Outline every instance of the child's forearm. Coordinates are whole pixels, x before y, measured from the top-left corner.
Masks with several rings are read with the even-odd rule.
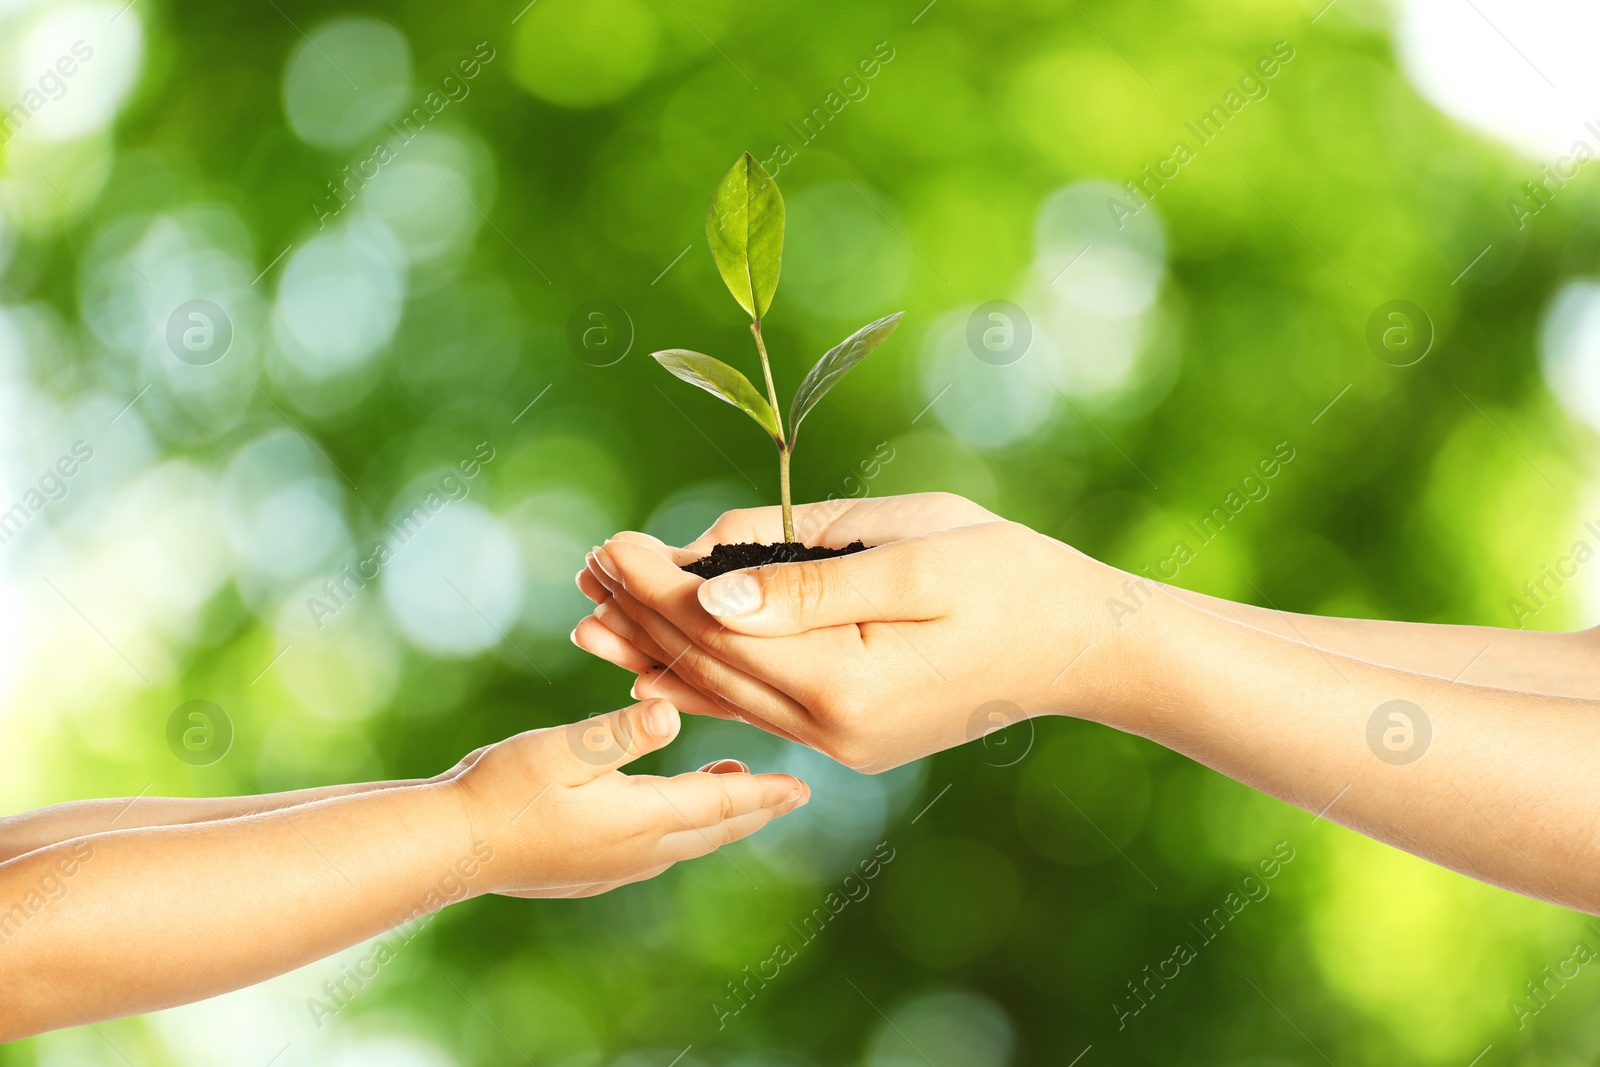
[[[66,802],[0,819],[0,864],[35,850],[83,836],[111,831],[204,822],[274,811],[317,801],[383,789],[420,784],[422,780],[414,779],[324,786],[256,796],[208,798],[147,797],[96,799]]]
[[[484,848],[477,850],[456,785],[448,782],[390,788],[312,802],[274,812],[199,824],[114,830],[38,849],[0,866],[0,1040],[170,1006],[242,987],[313,961],[450,902],[483,891]]]

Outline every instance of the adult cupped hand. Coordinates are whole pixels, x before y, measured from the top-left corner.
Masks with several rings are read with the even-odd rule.
[[[797,507],[796,528],[809,543],[841,546],[859,538],[875,548],[835,559],[752,568],[705,581],[680,569],[718,542],[778,539],[778,508],[731,512],[694,543],[679,550],[642,534],[622,533],[592,553],[578,584],[598,606],[572,634],[576,644],[637,674],[634,695],[669,698],[685,711],[743,719],[812,746],[857,769],[874,773],[978,737],[995,727],[993,707],[1014,705],[1017,717],[1062,711],[1091,716],[1120,699],[1118,659],[1129,652],[1127,639],[1105,607],[1128,577],[1072,549],[947,493]]]

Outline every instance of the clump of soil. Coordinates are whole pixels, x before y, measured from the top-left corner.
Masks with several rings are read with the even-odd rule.
[[[859,539],[841,548],[809,546],[797,542],[717,544],[705,557],[681,567],[685,571],[707,579],[732,571],[778,563],[820,560],[842,556],[866,550],[868,546]]]

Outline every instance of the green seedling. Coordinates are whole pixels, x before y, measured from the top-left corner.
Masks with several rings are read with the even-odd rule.
[[[721,398],[747,414],[770,436],[778,450],[783,533],[786,543],[795,541],[790,484],[790,462],[801,422],[827,392],[894,331],[904,313],[897,312],[866,325],[824,354],[803,378],[789,407],[786,436],[762,331],[762,322],[773,300],[779,278],[784,231],[784,203],[776,184],[754,157],[746,151],[723,178],[710,202],[706,226],[707,238],[716,266],[734,298],[751,318],[751,330],[766,386],[766,397],[737,369],[708,355],[684,349],[670,349],[651,353],[670,373]]]

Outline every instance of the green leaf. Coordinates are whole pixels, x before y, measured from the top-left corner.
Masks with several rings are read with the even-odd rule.
[[[710,356],[683,349],[671,349],[652,353],[652,357],[675,376],[715,395],[743,411],[759,424],[776,442],[781,440],[776,417],[770,405],[743,374],[734,368]]]
[[[707,237],[716,266],[735,299],[755,320],[762,318],[772,303],[780,272],[784,225],[784,204],[776,184],[754,157],[746,151],[723,178],[709,205],[706,226]]]
[[[809,371],[798,388],[790,409],[789,446],[793,448],[801,421],[824,395],[848,372],[888,337],[894,331],[905,312],[897,312],[866,325],[826,353]]]

